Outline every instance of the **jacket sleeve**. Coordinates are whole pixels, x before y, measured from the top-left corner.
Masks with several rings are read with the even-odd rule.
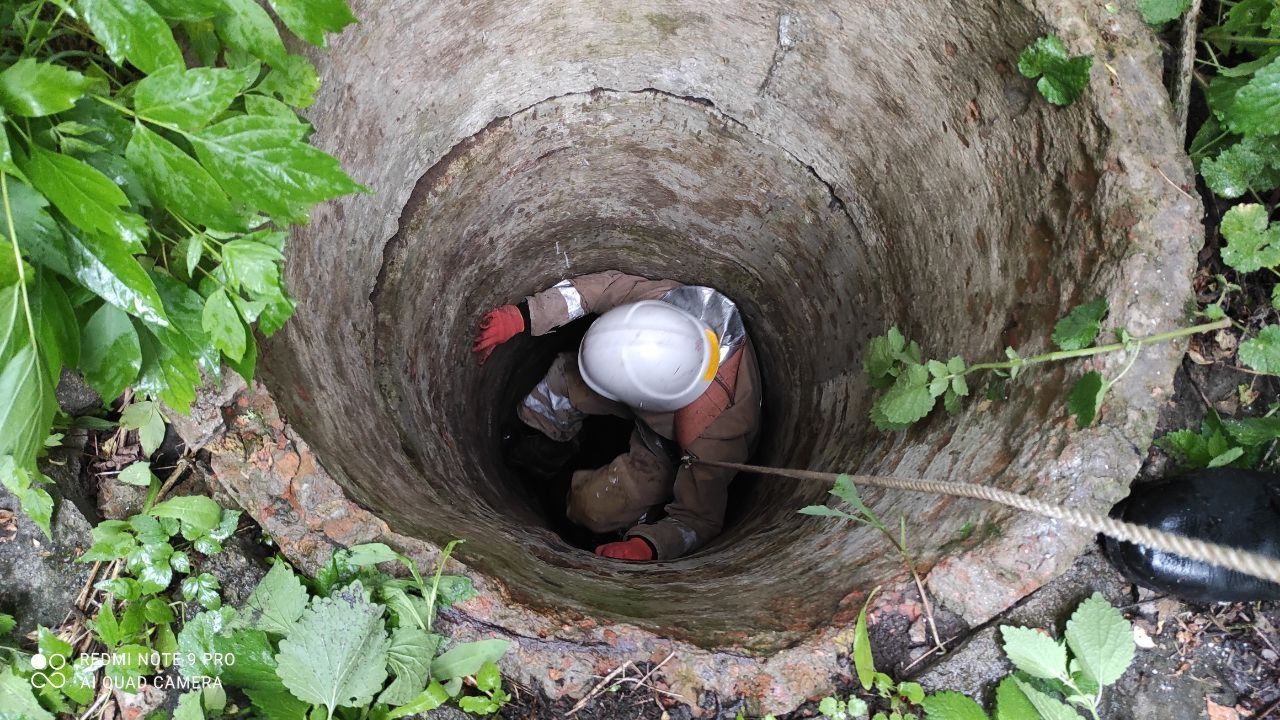
[[[652,280],[612,270],[579,276],[564,281],[527,299],[530,319],[530,333],[536,337],[588,314],[605,312],[619,305],[644,300],[658,299],[681,284],[670,280]]]
[[[627,537],[642,537],[653,546],[658,560],[669,560],[691,553],[718,535],[722,530],[729,486],[737,471],[699,465],[682,465],[677,473],[674,486],[674,501],[666,506],[667,517],[655,523],[638,525],[628,531]],[[701,458],[730,462],[746,462],[750,451],[748,435],[742,435],[734,438],[724,439],[700,437],[685,449]]]

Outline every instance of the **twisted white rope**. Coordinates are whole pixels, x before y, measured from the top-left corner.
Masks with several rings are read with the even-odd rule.
[[[850,474],[849,479],[856,484],[891,489],[985,500],[1067,522],[1072,525],[1121,540],[1205,562],[1276,583],[1280,583],[1280,560],[1265,555],[1185,536],[1100,515],[1067,508],[1018,494],[972,483],[936,481],[892,476],[874,476]],[[759,466],[707,460],[689,457],[686,462],[747,472],[806,480],[815,480],[833,484],[840,474]]]

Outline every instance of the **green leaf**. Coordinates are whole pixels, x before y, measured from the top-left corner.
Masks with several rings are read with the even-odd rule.
[[[999,684],[996,691],[996,720],[1040,720],[1039,713],[1019,688],[1014,677],[1010,676],[1004,678]]]
[[[329,32],[338,33],[346,26],[357,21],[347,5],[346,0],[270,0],[272,8],[289,29],[294,33],[311,44],[321,47],[325,46],[324,33]]]
[[[902,374],[898,376],[892,387],[877,399],[874,408],[889,423],[896,425],[909,425],[927,416],[934,406],[935,398],[928,390],[928,371],[922,365],[909,365],[904,368]]]
[[[1052,696],[1038,690],[1028,683],[1015,677],[1014,682],[1043,720],[1080,720],[1079,714],[1073,709]]]
[[[476,674],[486,663],[495,662],[505,653],[510,643],[507,639],[490,639],[457,645],[433,660],[431,667],[431,677],[444,681]]]
[[[378,702],[394,706],[402,705],[412,701],[424,689],[431,674],[432,662],[442,638],[438,635],[429,634],[416,627],[398,627],[392,632],[388,655],[388,664],[396,679],[378,696]]]
[[[12,668],[5,668],[0,674],[0,707],[4,708],[5,717],[12,716],[21,720],[55,720],[55,716],[44,709],[39,703],[33,692],[32,684],[29,680],[16,675]]]
[[[279,288],[283,258],[282,252],[269,245],[256,239],[263,234],[255,233],[248,236],[228,242],[222,248],[223,269],[226,273],[228,285],[233,291],[242,288],[254,293],[268,293]]]
[[[1063,41],[1055,35],[1048,35],[1040,38],[1020,54],[1017,67],[1020,73],[1029,78],[1038,78],[1037,87],[1044,98],[1055,105],[1064,106],[1076,101],[1087,85],[1093,61],[1092,56],[1070,56]]]
[[[413,715],[427,713],[445,704],[449,699],[449,694],[439,682],[433,680],[423,692],[405,704],[391,711],[387,716],[387,720],[395,720]]]
[[[244,324],[226,292],[222,290],[218,290],[207,298],[202,317],[202,327],[208,334],[215,346],[231,360],[239,360],[244,357],[247,347],[247,339]]]
[[[145,454],[149,456],[155,452],[163,441],[166,431],[165,423],[158,404],[152,401],[141,401],[130,404],[121,415],[120,426],[126,429],[137,430]]]
[[[223,0],[228,12],[214,19],[218,35],[227,46],[252,55],[270,64],[274,65],[283,61],[287,53],[275,25],[265,10],[254,0]]]
[[[1214,456],[1206,465],[1207,468],[1214,468],[1226,466],[1240,458],[1245,453],[1244,448],[1240,447],[1233,447],[1222,453]]]
[[[216,577],[209,573],[202,573],[197,576],[190,576],[184,579],[180,586],[184,599],[197,602],[202,606],[211,610],[215,610],[221,608],[221,598],[218,592],[220,584]]]
[[[83,94],[88,83],[83,74],[52,63],[39,62],[29,57],[17,61],[0,73],[0,104],[14,115],[26,117],[39,117],[69,110]],[[7,135],[3,137],[8,152]]]
[[[872,686],[876,672],[869,636],[866,617],[868,608],[879,588],[872,590],[865,601],[857,619],[852,649],[852,655],[856,673],[859,681],[864,691],[869,691]]]
[[[1192,0],[1138,0],[1138,6],[1144,21],[1151,25],[1159,27],[1182,16],[1189,9]]]
[[[1249,368],[1266,373],[1280,373],[1280,326],[1274,325],[1268,325],[1263,328],[1257,336],[1240,344],[1237,357]]]
[[[135,252],[142,252],[147,234],[147,223],[140,217],[121,209],[128,206],[128,199],[122,190],[98,170],[81,160],[59,153],[53,153],[32,145],[30,158],[21,166],[37,190],[44,194],[69,221],[89,233],[98,233],[120,244],[120,249]]]
[[[1067,643],[1085,675],[1099,685],[1109,685],[1117,681],[1132,661],[1136,649],[1130,624],[1117,609],[1110,605],[1101,594],[1095,592],[1092,596],[1081,603],[1067,623],[1065,636]]]
[[[1221,252],[1224,263],[1241,272],[1250,272],[1280,264],[1280,226],[1269,226],[1267,208],[1257,204],[1241,204],[1230,208],[1224,215],[1220,225],[1220,232],[1227,241]]]
[[[1096,371],[1090,371],[1080,378],[1073,387],[1067,401],[1068,412],[1077,418],[1077,427],[1084,428],[1092,424],[1097,415],[1109,386],[1105,381],[1102,375]]]
[[[0,370],[0,458],[11,456],[19,468],[32,468],[48,434],[56,407],[52,385],[35,350],[29,344],[19,350]]]
[[[225,11],[225,6],[222,0],[148,0],[153,8],[165,19],[189,22],[208,20]]]
[[[328,709],[330,717],[338,706],[357,707],[369,704],[382,687],[387,675],[386,668],[389,642],[384,627],[382,607],[369,602],[360,583],[356,582],[326,598],[317,598],[301,617],[294,632],[280,642],[280,650],[277,656],[277,672],[287,688],[299,699]]]
[[[1235,93],[1234,100],[1225,113],[1224,122],[1233,132],[1244,135],[1272,135],[1280,132],[1280,58],[1256,71],[1251,79]]]
[[[305,222],[311,205],[362,189],[343,172],[334,158],[298,139],[296,123],[274,117],[245,115],[226,119],[190,137],[196,152],[207,169],[234,198],[247,205],[260,208],[275,220]]]
[[[1109,310],[1107,301],[1102,297],[1091,302],[1079,305],[1074,308],[1055,325],[1052,337],[1055,344],[1062,350],[1078,350],[1092,345],[1100,330],[1101,323]]]
[[[242,612],[242,620],[247,626],[279,635],[288,635],[306,608],[308,596],[303,585],[286,563],[277,561],[250,595]]]
[[[987,716],[979,704],[961,693],[949,691],[945,691],[929,695],[924,698],[922,704],[928,720],[988,720]]]
[[[274,96],[290,106],[302,108],[311,106],[314,102],[314,96],[321,84],[314,67],[307,58],[299,55],[289,55],[265,76],[255,89],[256,92]],[[295,116],[287,118],[287,122],[299,132],[305,131],[305,126],[300,125]]]
[[[196,68],[188,70],[176,65],[163,69],[142,79],[135,90],[134,109],[137,114],[147,119],[176,126],[188,131],[194,131],[204,127],[216,117],[226,111],[241,91],[242,79],[238,72],[223,68]]]
[[[141,367],[142,359],[138,336],[128,316],[121,310],[113,305],[103,304],[93,315],[84,327],[82,335],[82,354],[80,368],[88,384],[105,400],[109,402],[119,396],[136,378]]]
[[[118,241],[91,234],[64,233],[55,227],[56,233],[27,235],[23,238],[31,243],[25,247],[33,260],[90,290],[106,301],[149,323],[163,327],[168,324],[161,299],[148,274]]]
[[[173,498],[158,504],[149,511],[150,515],[157,517],[170,517],[175,518],[201,532],[207,532],[218,525],[221,517],[222,508],[214,501],[207,497],[194,495]]]
[[[1234,440],[1244,446],[1255,446],[1264,444],[1280,437],[1280,416],[1222,420],[1222,424]]]
[[[311,709],[310,705],[294,697],[284,686],[274,688],[252,687],[245,690],[253,706],[265,720],[297,720],[307,717],[307,712]]]
[[[224,191],[195,159],[170,142],[139,123],[136,127],[126,153],[129,162],[140,177],[149,194],[157,204],[186,219],[213,229],[231,232],[245,229],[244,221],[237,215]]]
[[[77,367],[80,361],[81,337],[74,310],[60,282],[50,271],[42,269],[36,273],[35,282],[29,293],[32,314],[37,322],[37,332],[39,349],[46,362],[46,368],[50,378],[60,377],[62,367]],[[0,337],[4,331],[0,328]]]
[[[143,487],[149,487],[154,476],[150,469],[150,463],[143,461],[139,461],[133,463],[121,471],[117,477],[117,480],[126,484]]]
[[[1262,192],[1280,185],[1280,139],[1273,137],[1248,136],[1228,145],[1214,156],[1203,159],[1199,165],[1200,172],[1209,188],[1220,197],[1237,198],[1250,191]]]
[[[1001,626],[1004,650],[1015,667],[1031,676],[1039,678],[1065,680],[1068,676],[1066,651],[1061,643],[1038,631],[1023,627]]]
[[[6,636],[13,630],[16,625],[16,620],[13,616],[6,613],[0,613],[0,637]]]
[[[145,73],[152,73],[168,65],[179,65],[183,63],[182,54],[167,23],[145,0],[76,0],[80,15],[115,63],[120,64],[126,59]]]
[[[204,720],[205,716],[202,707],[200,690],[192,690],[180,695],[171,720]]]

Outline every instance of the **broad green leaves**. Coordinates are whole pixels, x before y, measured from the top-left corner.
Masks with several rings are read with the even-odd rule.
[[[247,205],[256,206],[275,219],[288,222],[306,222],[306,208],[314,204],[363,189],[342,172],[335,159],[302,141],[297,124],[277,117],[261,116],[239,116],[222,121],[190,137],[198,157],[209,171],[232,196]]]
[[[450,649],[436,658],[431,665],[431,675],[442,681],[476,674],[486,663],[494,662],[504,654],[510,642],[504,639],[491,639],[463,644]]]
[[[199,130],[229,108],[243,88],[243,79],[238,72],[220,68],[197,68],[188,70],[176,65],[163,68],[140,81],[135,92],[134,111],[149,121],[170,124],[189,131]]]
[[[1189,8],[1192,0],[1138,0],[1138,6],[1145,22],[1154,26],[1161,26],[1182,16]]]
[[[276,563],[251,594],[242,613],[243,622],[249,627],[282,636],[290,633],[307,606],[308,596],[303,585],[285,563]]]
[[[17,62],[0,72],[0,102],[7,111],[17,116],[30,117],[41,117],[71,109],[76,101],[84,94],[87,81],[81,73],[52,63],[39,62],[29,57]]]
[[[181,208],[185,219],[216,230],[233,231],[246,229],[244,221],[238,217],[224,191],[195,159],[161,136],[140,124],[135,129],[126,152],[127,160],[142,179],[148,193],[157,204],[172,208]]]
[[[167,23],[145,0],[77,0],[77,8],[113,62],[119,64],[127,60],[140,70],[151,73],[165,66],[183,63],[182,55]]]
[[[1261,330],[1257,336],[1240,344],[1238,352],[1239,359],[1246,365],[1258,371],[1272,374],[1280,373],[1280,326],[1274,325],[1268,325]]]
[[[294,305],[283,285],[282,239],[291,223],[305,221],[312,205],[360,188],[340,171],[336,161],[305,142],[310,129],[294,111],[311,103],[319,82],[307,58],[289,54],[269,10],[256,0],[59,0],[20,5],[13,23],[0,23],[9,59],[0,63],[0,170],[5,186],[2,227],[14,226],[0,247],[0,451],[13,456],[27,478],[53,412],[52,387],[64,367],[81,371],[109,403],[130,385],[138,396],[186,409],[204,370],[216,376],[224,358],[243,374],[252,375],[257,355],[252,325],[270,335],[292,315]],[[353,21],[344,0],[277,1],[274,7],[283,23],[314,44]],[[41,507],[47,495],[33,486],[26,492]],[[211,534],[191,540],[212,547],[220,541]],[[139,427],[147,446],[152,423]]]
[[[1085,676],[1096,685],[1109,685],[1115,683],[1133,660],[1136,648],[1129,622],[1099,594],[1095,593],[1078,607],[1067,624],[1065,636],[1067,643]]]
[[[277,672],[287,688],[299,699],[328,709],[330,717],[338,706],[356,707],[369,704],[382,687],[387,675],[386,663],[389,643],[382,618],[383,608],[368,601],[359,582],[329,597],[316,599],[298,621],[297,631],[281,641],[277,662]]]
[[[946,410],[953,412],[958,408],[959,398],[968,395],[969,390],[965,376],[968,371],[963,359],[957,356],[944,363],[938,360],[923,360],[919,343],[907,340],[895,325],[885,335],[871,339],[864,357],[864,368],[873,387],[887,389],[873,404],[870,414],[874,423],[882,430],[901,430],[926,417],[941,397]]]
[[[1101,298],[1075,307],[1055,325],[1052,337],[1055,344],[1062,350],[1076,350],[1092,345],[1100,330],[1101,324],[1109,309],[1107,300]]]
[[[141,367],[141,350],[137,333],[127,314],[115,306],[103,304],[84,326],[81,368],[88,383],[102,398],[116,398],[135,379]]]
[[[290,30],[308,42],[321,47],[325,45],[325,32],[337,33],[356,20],[347,6],[345,0],[270,0],[273,9]]]
[[[1041,632],[1023,627],[1003,626],[1001,630],[1004,650],[1010,661],[1020,670],[1035,678],[1062,680],[1068,678],[1066,650],[1062,644]]]
[[[1077,418],[1077,427],[1082,428],[1090,426],[1097,416],[1110,384],[1098,371],[1091,371],[1084,374],[1073,387],[1067,401],[1068,412]]]
[[[1241,204],[1231,208],[1223,215],[1219,230],[1228,243],[1221,250],[1223,260],[1228,266],[1245,273],[1280,265],[1280,225],[1269,224],[1267,211],[1263,206],[1255,204]]]
[[[1038,78],[1037,88],[1045,99],[1056,105],[1063,106],[1071,104],[1079,97],[1088,83],[1090,69],[1093,62],[1092,56],[1070,56],[1064,43],[1057,36],[1049,35],[1040,38],[1022,52],[1018,59],[1017,68],[1022,75],[1029,78]]]
[[[68,220],[87,233],[95,233],[118,244],[119,248],[134,253],[142,253],[147,233],[146,223],[141,217],[126,210],[130,202],[119,187],[94,167],[76,158],[34,147],[28,161],[21,166],[33,184]]]
[[[944,691],[926,697],[922,704],[925,710],[928,720],[988,720],[986,714],[978,703],[958,692]]]

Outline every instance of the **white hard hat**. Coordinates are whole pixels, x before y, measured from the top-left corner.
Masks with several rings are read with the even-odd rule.
[[[665,412],[677,410],[691,403],[703,393],[713,380],[719,365],[719,342],[713,331],[694,315],[665,302],[648,300],[620,306],[601,315],[585,333],[579,351],[579,368],[583,378],[592,389],[604,396],[639,410]]]

